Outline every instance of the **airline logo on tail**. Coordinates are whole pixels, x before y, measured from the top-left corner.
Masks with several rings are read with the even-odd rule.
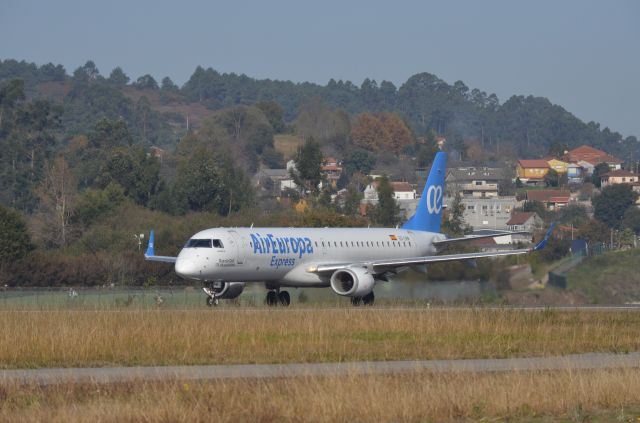
[[[435,156],[431,169],[415,213],[403,226],[404,229],[433,232],[437,233],[440,232],[443,204],[444,189],[446,166],[446,153],[442,152],[438,152]]]
[[[428,187],[426,202],[427,210],[429,214],[439,214],[442,208],[443,189],[441,185],[433,185]]]

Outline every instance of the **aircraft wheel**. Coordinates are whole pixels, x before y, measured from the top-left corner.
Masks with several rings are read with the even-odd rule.
[[[266,298],[266,304],[269,306],[273,306],[277,305],[278,301],[278,296],[276,292],[274,291],[268,291]]]
[[[351,302],[353,306],[360,306],[362,299],[362,297],[351,297]]]
[[[219,304],[219,300],[216,298],[215,298],[208,296],[206,300],[207,306],[212,307],[212,306],[216,306]]]
[[[373,291],[366,295],[367,296],[362,297],[363,304],[366,305],[372,306],[374,303],[375,297]]]
[[[279,303],[280,305],[285,306],[289,306],[290,304],[290,296],[288,292],[286,291],[281,291],[278,295]]]

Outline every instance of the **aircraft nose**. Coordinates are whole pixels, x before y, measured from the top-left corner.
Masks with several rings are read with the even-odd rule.
[[[185,258],[178,257],[175,264],[175,272],[180,276],[184,278],[198,278],[200,275],[200,270],[193,260],[189,260]]]

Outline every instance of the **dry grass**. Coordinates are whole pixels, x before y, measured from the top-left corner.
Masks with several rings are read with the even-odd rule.
[[[294,310],[246,309],[175,311],[0,311],[0,368],[101,366],[113,365],[224,364],[233,363],[323,362],[452,358],[475,358],[555,355],[586,352],[624,352],[640,350],[640,313],[635,312],[486,310],[366,309],[320,309]]]
[[[299,136],[295,135],[287,134],[280,134],[274,136],[274,148],[281,153],[287,160],[295,157],[299,148],[301,147],[304,142],[303,138]]]
[[[411,375],[320,377],[262,380],[242,380],[200,383],[171,382],[167,383],[132,383],[108,386],[86,385],[71,385],[43,388],[6,386],[0,389],[0,420],[13,422],[26,421],[67,422],[81,421],[102,422],[149,422],[212,421],[221,422],[254,421],[264,422],[297,421],[327,422],[356,421],[396,422],[510,420],[535,422],[546,421],[611,421],[636,422],[640,412],[640,370],[600,371],[528,372],[500,374],[439,374],[417,373]]]

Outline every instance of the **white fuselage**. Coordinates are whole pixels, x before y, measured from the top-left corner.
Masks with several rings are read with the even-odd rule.
[[[175,263],[176,273],[184,278],[203,281],[272,282],[282,286],[302,287],[309,286],[329,286],[329,277],[307,271],[311,266],[320,264],[361,263],[377,260],[426,256],[437,253],[432,241],[444,239],[444,234],[391,228],[216,228],[202,231],[194,235],[180,252]]]

